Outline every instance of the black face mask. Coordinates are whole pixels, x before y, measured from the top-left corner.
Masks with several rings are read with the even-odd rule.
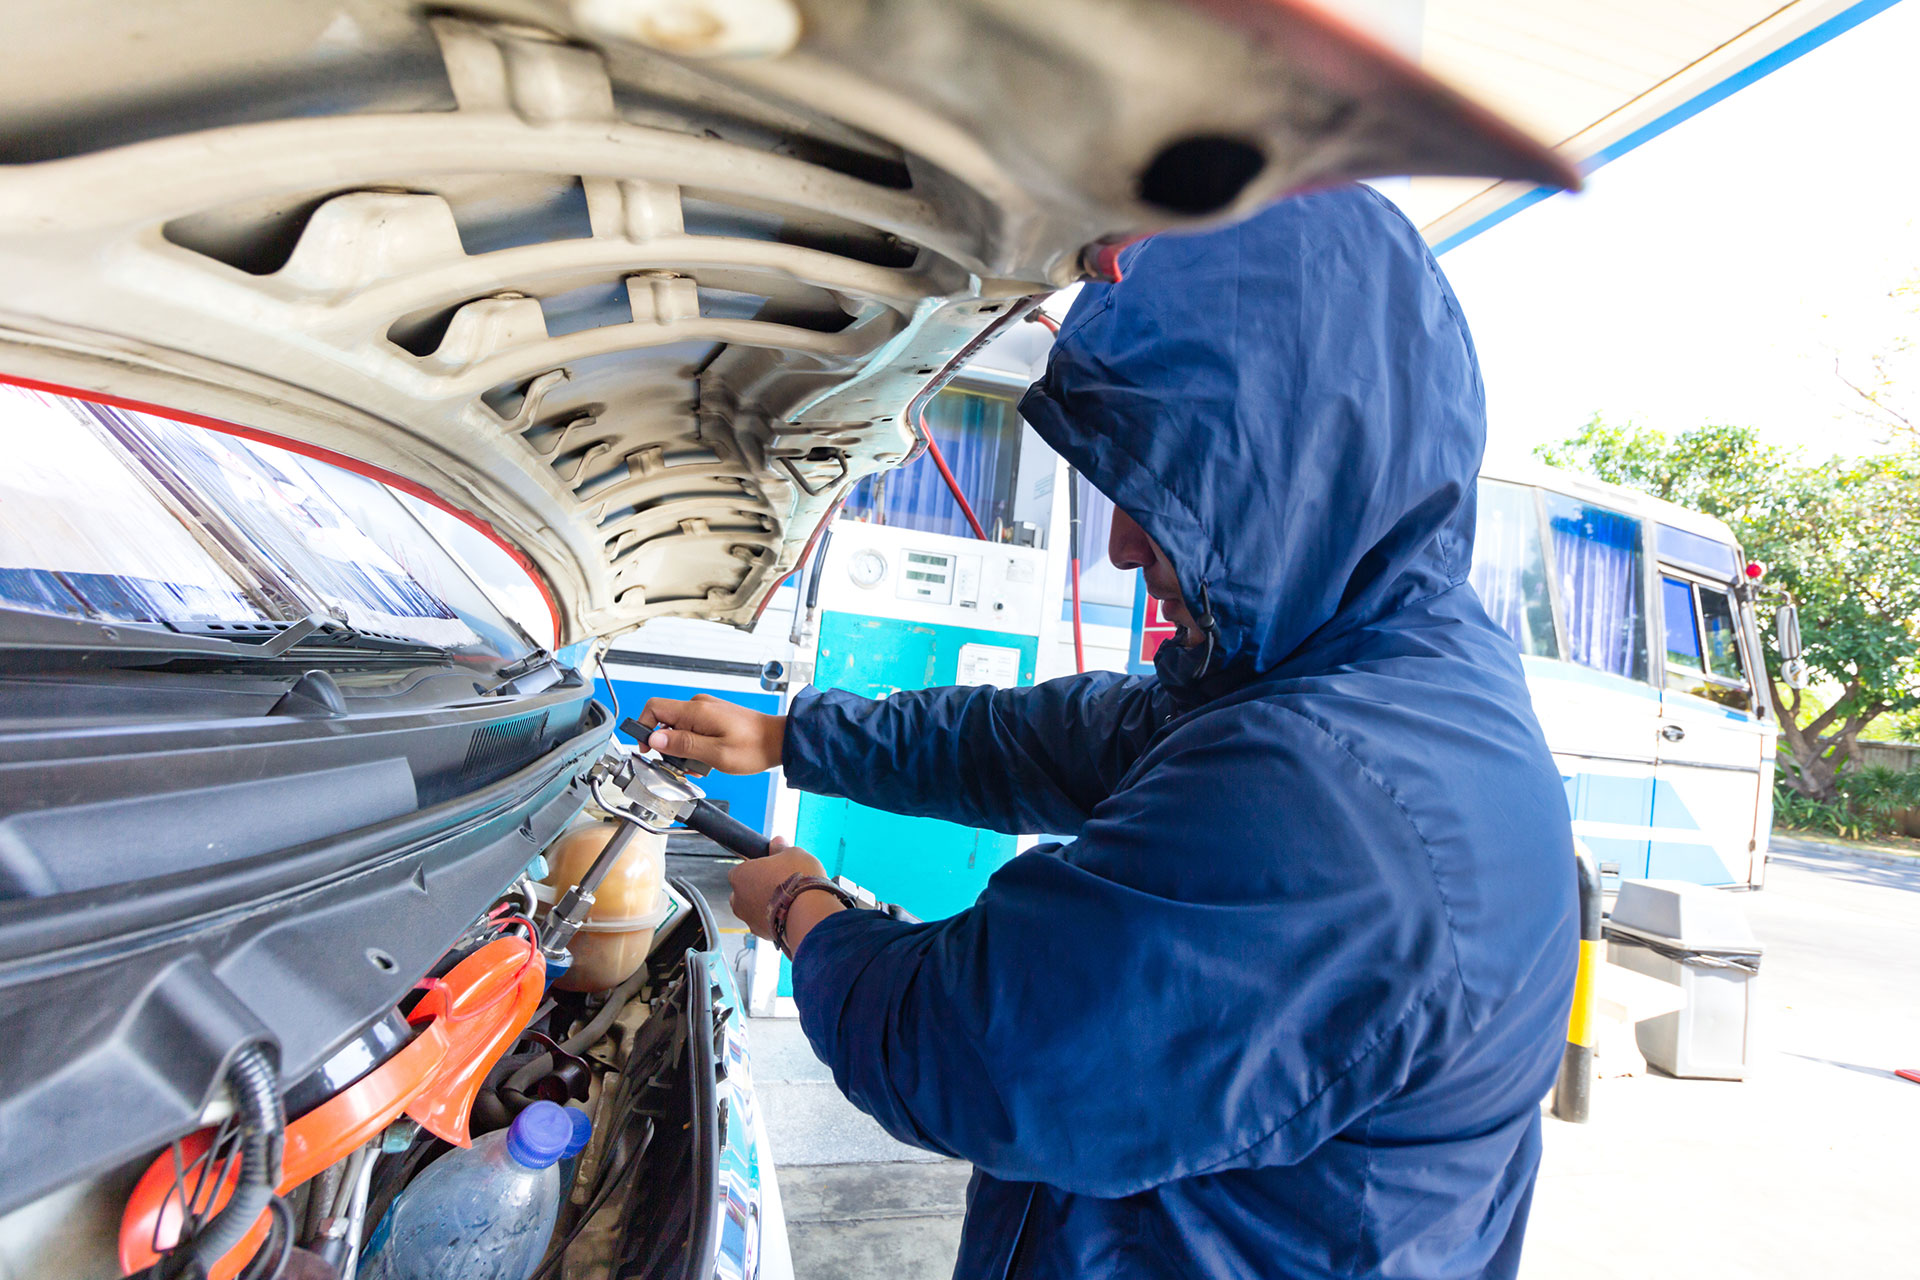
[[[1208,583],[1204,579],[1199,584],[1200,608],[1195,617],[1194,630],[1181,625],[1170,640],[1160,646],[1155,657],[1155,668],[1162,685],[1184,702],[1203,703],[1226,692],[1238,682],[1215,670],[1215,660],[1219,650],[1218,635],[1219,623],[1212,610]],[[1191,642],[1196,630],[1202,638],[1198,643]]]

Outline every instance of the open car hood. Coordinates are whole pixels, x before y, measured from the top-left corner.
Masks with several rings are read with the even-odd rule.
[[[242,0],[79,0],[55,8],[13,0],[7,25],[15,74],[0,85],[0,376],[235,426],[356,464],[477,518],[532,565],[553,600],[561,643],[617,634],[663,614],[749,624],[851,484],[918,453],[917,408],[966,351],[1048,292],[1109,268],[1116,246],[1159,229],[1235,217],[1301,187],[1384,174],[1472,175],[1568,186],[1575,176],[1552,154],[1318,11],[1280,0],[493,0],[438,10],[384,0],[264,6]]]

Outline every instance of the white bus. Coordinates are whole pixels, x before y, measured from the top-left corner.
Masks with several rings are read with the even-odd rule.
[[[1655,878],[1756,889],[1763,881],[1769,831],[1777,727],[1769,701],[1748,565],[1725,523],[1641,493],[1538,465],[1490,467],[1481,476],[1473,583],[1489,613],[1519,646],[1537,715],[1565,780],[1576,834],[1595,853],[1610,891],[1621,878]]]

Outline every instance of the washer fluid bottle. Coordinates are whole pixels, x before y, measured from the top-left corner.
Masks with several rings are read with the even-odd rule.
[[[563,1107],[541,1100],[524,1109],[509,1128],[477,1137],[470,1148],[452,1150],[428,1166],[399,1194],[364,1252],[359,1274],[367,1280],[528,1280],[543,1258],[556,1221],[560,1192],[557,1165],[575,1131]]]

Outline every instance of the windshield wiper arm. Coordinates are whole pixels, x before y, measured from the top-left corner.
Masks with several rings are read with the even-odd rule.
[[[413,655],[452,656],[452,650],[430,642],[382,636],[363,632],[335,618],[313,613],[277,638],[283,639],[297,627],[305,627],[300,635],[288,642],[272,656],[277,656],[296,646],[324,646]]]
[[[164,624],[94,620],[47,614],[32,610],[0,607],[0,648],[27,650],[108,650],[168,654],[192,657],[278,658],[331,621],[320,615],[310,615],[287,625],[263,641],[248,643],[225,637],[177,630]]]
[[[452,651],[435,645],[367,635],[321,612],[282,625],[262,640],[243,640],[160,624],[79,619],[0,605],[0,649],[27,651],[102,651],[255,662],[281,660],[300,647],[323,646],[399,655],[449,657]]]

